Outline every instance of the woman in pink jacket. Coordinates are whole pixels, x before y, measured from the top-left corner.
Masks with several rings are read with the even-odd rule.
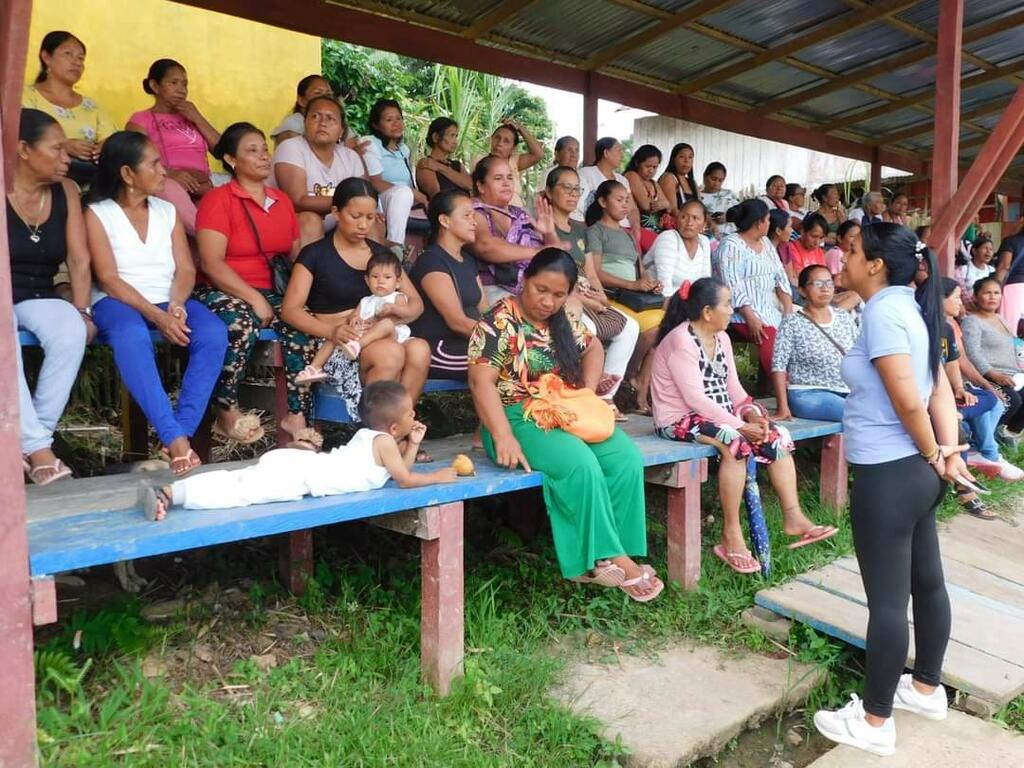
[[[714,547],[714,554],[739,573],[755,573],[761,566],[745,545],[738,512],[746,479],[746,464],[749,457],[768,466],[769,477],[779,497],[784,518],[783,531],[795,539],[790,548],[802,547],[836,535],[836,527],[816,525],[804,515],[798,498],[792,439],[785,428],[770,421],[764,408],[745,392],[737,376],[730,340],[725,332],[733,310],[729,287],[715,278],[702,278],[691,284],[685,282],[671,298],[660,328],[652,368],[651,395],[657,435],[666,439],[702,443],[715,447],[720,453],[718,480],[724,524],[720,543]]]

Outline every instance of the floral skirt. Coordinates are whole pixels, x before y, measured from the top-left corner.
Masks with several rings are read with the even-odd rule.
[[[737,429],[721,424],[692,412],[674,424],[656,428],[656,433],[662,438],[684,442],[696,442],[699,436],[716,440],[728,446],[731,453],[735,458],[748,458],[752,455],[758,463],[771,464],[779,458],[794,452],[794,443],[790,434],[786,428],[772,422],[767,440],[759,444],[750,443]]]
[[[359,361],[350,359],[337,347],[322,368],[329,378],[325,385],[329,385],[334,388],[344,401],[348,413],[353,420],[357,420],[358,404],[361,397],[362,387],[359,374],[360,372]]]

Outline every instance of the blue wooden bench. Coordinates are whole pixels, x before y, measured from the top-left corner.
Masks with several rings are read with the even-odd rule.
[[[170,473],[132,474],[67,481],[27,489],[28,530],[35,624],[56,621],[56,599],[53,575],[63,571],[273,535],[288,534],[281,564],[284,580],[291,589],[299,592],[312,571],[311,528],[335,523],[362,520],[421,539],[422,604],[421,613],[421,663],[424,677],[442,694],[447,693],[452,679],[461,673],[464,648],[463,603],[463,506],[465,501],[541,486],[541,474],[499,469],[478,452],[474,456],[477,475],[454,484],[402,490],[392,484],[371,492],[212,512],[175,510],[164,523],[148,523],[135,506],[137,482],[169,482]],[[710,447],[666,441],[653,435],[651,420],[634,416],[626,427],[643,454],[648,482],[667,487],[668,576],[688,589],[696,585],[700,571],[700,486],[707,476],[707,459],[715,455]],[[842,495],[828,499],[825,489],[839,485],[822,483],[824,501],[845,506],[845,464],[841,459],[841,424],[797,421],[790,426],[795,439],[826,438],[823,472],[833,464],[843,476]],[[470,453],[468,436],[462,435],[430,442],[429,449],[438,463],[448,462],[458,453]]]

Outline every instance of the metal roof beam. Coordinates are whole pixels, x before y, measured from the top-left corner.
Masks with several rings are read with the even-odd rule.
[[[537,0],[507,0],[500,3],[493,9],[480,18],[477,22],[464,30],[460,35],[467,39],[476,40],[484,36],[498,26],[518,14]]]
[[[715,70],[706,76],[685,84],[678,89],[679,94],[692,94],[751,70],[864,26],[916,4],[919,0],[902,0],[894,4],[867,8],[860,13],[850,12],[838,21],[826,21],[813,30],[801,32],[787,43],[769,48],[761,54],[739,61],[734,64]]]
[[[669,17],[643,27],[616,44],[597,52],[585,61],[582,68],[587,71],[592,71],[618,58],[629,51],[647,44],[692,21],[737,2],[737,0],[700,0],[700,1]]]
[[[858,123],[902,109],[925,103],[935,96],[934,89],[927,89],[915,95],[902,98],[889,104],[859,112],[845,114],[822,126],[822,130],[829,132],[840,130],[852,123]],[[964,78],[961,82],[962,91],[984,84],[1002,79],[1010,74],[1014,74],[1024,71],[1024,60],[991,71],[979,73],[970,77]]]
[[[763,117],[863,82],[882,74],[895,71],[915,63],[925,60],[935,54],[934,37],[932,41],[922,46],[917,46],[902,53],[884,60],[875,65],[858,69],[844,75],[837,73],[836,79],[829,83],[805,88],[795,93],[766,102],[755,111]],[[1006,17],[973,25],[963,31],[962,40],[964,44],[975,42],[1020,25],[1024,25],[1024,10]]]
[[[984,132],[986,135],[992,131],[984,126],[970,124],[967,121],[1001,111],[1010,103],[1010,98],[991,102],[961,113],[961,124],[976,130]],[[927,121],[877,138],[872,143],[876,145],[892,145],[910,138],[932,132],[934,125],[934,121]]]

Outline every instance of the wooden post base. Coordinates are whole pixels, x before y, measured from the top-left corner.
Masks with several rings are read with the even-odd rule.
[[[421,510],[421,515],[426,518],[426,534],[421,545],[422,598],[421,603],[421,668],[423,679],[431,685],[439,696],[445,696],[449,693],[452,681],[464,674],[464,589],[463,534],[464,513],[462,501]]]
[[[288,591],[297,596],[301,596],[305,593],[308,581],[313,577],[313,541],[311,528],[286,534],[280,538],[279,561],[280,578]]]
[[[823,504],[837,512],[845,509],[848,503],[848,469],[845,457],[844,446],[844,439],[842,434],[835,434],[823,438],[821,462],[820,491],[820,499]]]
[[[676,582],[685,589],[695,589],[699,581],[701,553],[701,485],[707,478],[708,467],[706,458],[696,461],[679,462],[673,465],[649,468],[646,473],[647,482],[667,486],[668,578]]]

